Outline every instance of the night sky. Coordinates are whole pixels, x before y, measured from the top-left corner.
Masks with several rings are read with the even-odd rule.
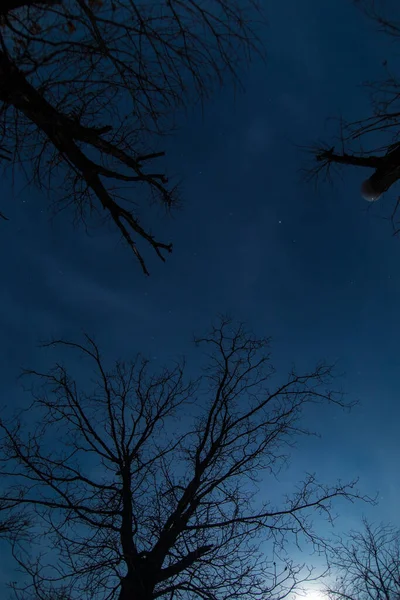
[[[141,350],[158,364],[181,353],[188,354],[190,370],[195,373],[199,352],[191,343],[192,333],[204,333],[218,312],[227,312],[244,321],[259,335],[272,335],[273,363],[284,375],[294,362],[300,370],[314,365],[319,359],[339,360],[340,381],[350,400],[361,401],[351,414],[318,408],[311,412],[308,425],[321,433],[322,439],[305,439],[294,452],[291,470],[282,474],[283,485],[301,479],[303,471],[315,471],[326,483],[360,477],[360,491],[374,495],[379,490],[379,506],[341,504],[335,532],[361,526],[361,514],[400,526],[398,513],[399,479],[399,365],[400,240],[392,236],[391,223],[383,219],[396,197],[396,185],[371,210],[359,193],[361,181],[371,173],[349,168],[331,185],[322,183],[317,188],[302,179],[300,169],[312,160],[297,147],[331,137],[337,126],[326,118],[342,115],[350,120],[369,116],[369,98],[360,83],[383,76],[381,62],[394,53],[393,43],[346,0],[287,0],[267,3],[268,26],[263,33],[268,54],[266,65],[256,59],[242,77],[246,92],[235,94],[228,85],[205,104],[204,116],[196,108],[183,117],[180,131],[160,146],[167,151],[166,171],[184,177],[183,209],[170,218],[161,214],[155,220],[154,231],[164,242],[172,241],[175,249],[164,264],[144,246],[151,277],[145,277],[133,255],[111,227],[93,230],[88,238],[83,228],[73,228],[68,212],[48,223],[48,200],[33,188],[24,189],[21,179],[12,191],[10,181],[2,181],[2,210],[11,220],[1,222],[1,260],[2,404],[12,407],[30,400],[15,380],[22,367],[45,367],[60,359],[60,352],[40,350],[37,343],[55,336],[81,341],[83,330],[94,335],[107,359],[129,358]],[[1,573],[3,582],[10,573]]]

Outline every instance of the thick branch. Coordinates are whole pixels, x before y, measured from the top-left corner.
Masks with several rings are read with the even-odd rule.
[[[382,163],[384,157],[373,156],[363,157],[357,156],[350,154],[345,153],[341,154],[337,154],[334,152],[334,148],[330,149],[321,151],[316,154],[316,160],[319,162],[327,161],[325,162],[349,165],[366,167],[371,168],[378,168]]]
[[[128,156],[125,152],[118,150],[113,151],[111,144],[100,138],[100,133],[104,133],[108,128],[99,129],[84,127],[57,111],[26,79],[23,73],[12,64],[4,53],[0,51],[0,100],[12,105],[38,127],[49,139],[64,159],[83,179],[100,201],[104,209],[108,210],[114,222],[137,257],[145,274],[149,274],[142,256],[122,220],[126,222],[130,228],[151,245],[161,260],[165,260],[160,250],[172,252],[172,245],[159,242],[142,227],[132,213],[115,202],[101,181],[99,175],[130,181],[146,181],[165,194],[167,193],[158,180],[166,181],[161,174],[147,175],[140,172],[138,162]],[[136,171],[137,175],[133,177],[124,176],[97,164],[86,156],[75,141],[85,141],[115,156]]]
[[[164,581],[179,574],[183,571],[187,569],[201,557],[212,550],[213,546],[208,545],[206,546],[201,546],[190,552],[180,560],[169,566],[161,570],[157,578],[157,583]]]

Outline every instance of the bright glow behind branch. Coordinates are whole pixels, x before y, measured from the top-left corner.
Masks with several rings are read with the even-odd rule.
[[[363,198],[369,202],[373,202],[378,200],[382,195],[382,193],[375,189],[371,183],[369,178],[362,183],[361,188],[361,194]]]

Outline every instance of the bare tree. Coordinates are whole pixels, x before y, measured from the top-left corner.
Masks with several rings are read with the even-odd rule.
[[[171,252],[173,245],[156,240],[148,226],[142,226],[140,215],[144,207],[141,195],[142,189],[168,209],[175,206],[179,198],[176,185],[170,185],[164,173],[150,166],[165,153],[155,148],[160,136],[173,130],[173,110],[189,101],[204,101],[216,83],[220,84],[229,76],[238,84],[240,64],[249,60],[253,51],[262,56],[262,47],[256,32],[256,18],[260,17],[258,0],[161,0],[157,2],[125,0],[2,0],[0,8],[0,158],[8,169],[10,160],[24,169],[29,183],[34,183],[48,194],[52,207],[58,211],[67,206],[75,207],[76,220],[93,225],[96,214],[111,219],[139,260],[144,273],[148,271],[137,241],[146,241],[164,262],[164,252]]]
[[[385,525],[373,526],[363,519],[363,532],[353,532],[336,547],[331,557],[331,566],[336,575],[336,581],[331,585],[327,586],[327,592],[330,600],[398,600],[400,596],[400,533],[398,529]]]
[[[303,581],[313,579],[312,572],[295,563],[283,552],[287,542],[305,540],[320,550],[325,546],[309,519],[314,512],[332,519],[332,501],[338,497],[353,501],[360,497],[355,482],[327,485],[318,482],[313,474],[308,473],[291,495],[284,496],[277,505],[270,497],[276,493],[278,472],[289,461],[289,453],[299,436],[311,435],[302,422],[303,408],[315,402],[348,407],[340,393],[332,390],[333,368],[323,362],[310,372],[300,375],[294,369],[281,381],[272,383],[276,375],[269,358],[269,340],[257,338],[241,325],[222,317],[206,337],[196,338],[196,343],[206,346],[206,360],[200,378],[186,381],[184,360],[155,372],[140,354],[130,363],[119,362],[109,371],[94,340],[87,336],[84,344],[58,340],[49,345],[78,351],[89,364],[81,363],[81,369],[94,365],[93,390],[84,393],[64,365],[58,364],[48,372],[26,371],[39,383],[30,406],[8,422],[1,420],[0,471],[7,498],[29,508],[37,520],[38,538],[51,555],[46,565],[43,556],[15,542],[11,550],[28,579],[15,590],[34,591],[37,599],[48,600],[59,597],[140,600],[195,598],[206,600],[284,598]],[[272,544],[275,552],[267,561],[259,550],[260,541]]]
[[[364,84],[370,92],[372,111],[372,115],[350,123],[340,118],[339,135],[336,140],[336,145],[321,143],[317,143],[311,150],[316,160],[316,165],[307,171],[309,178],[318,178],[322,173],[330,180],[332,168],[345,165],[365,168],[374,172],[361,184],[361,193],[367,201],[376,201],[400,179],[400,81],[388,60],[383,63],[387,75],[384,80],[376,82],[368,82]],[[367,0],[354,0],[355,4],[371,19],[379,25],[380,30],[391,36],[397,43],[400,39],[400,23],[393,14],[389,17],[385,16],[385,1]],[[398,230],[396,214],[399,203],[396,199],[391,217],[396,234]],[[393,12],[394,3],[390,7]]]

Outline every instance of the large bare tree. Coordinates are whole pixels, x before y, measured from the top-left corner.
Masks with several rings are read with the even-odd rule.
[[[268,339],[261,339],[229,319],[221,317],[206,336],[195,340],[205,347],[206,359],[199,379],[186,380],[184,360],[158,370],[139,354],[131,363],[117,362],[112,370],[107,367],[94,340],[87,336],[84,344],[56,340],[50,344],[80,353],[80,373],[94,367],[93,389],[84,392],[64,365],[58,364],[48,372],[26,371],[40,386],[32,388],[33,403],[10,421],[1,420],[0,469],[4,500],[26,508],[36,527],[36,540],[48,550],[46,557],[15,539],[11,549],[26,577],[15,588],[23,599],[29,590],[39,600],[96,598],[126,600],[191,599],[208,600],[284,598],[302,582],[314,576],[284,554],[287,543],[304,540],[322,550],[324,543],[309,520],[314,512],[331,519],[332,500],[340,497],[353,501],[360,497],[353,482],[328,485],[318,482],[314,474],[307,473],[290,495],[280,495],[277,478],[299,436],[309,435],[302,416],[305,408],[312,403],[348,406],[340,393],[333,390],[333,368],[323,362],[310,372],[299,374],[292,369],[287,377],[278,379],[270,362]],[[266,560],[259,543],[272,544],[276,553]]]
[[[333,583],[327,586],[327,593],[330,600],[399,600],[400,596],[400,531],[394,527],[382,524],[375,527],[363,519],[363,530],[352,532],[336,546],[330,558],[332,571],[336,574]]]
[[[154,237],[150,225],[141,224],[146,205],[143,201],[143,192],[169,210],[178,200],[177,185],[170,185],[166,176],[156,165],[165,152],[159,147],[161,135],[173,129],[173,110],[189,101],[202,101],[216,85],[229,77],[238,83],[241,64],[249,60],[253,51],[262,56],[262,47],[256,32],[260,14],[257,0],[141,0],[3,0],[0,4],[0,158],[8,170],[13,163],[24,170],[29,181],[47,192],[52,208],[74,207],[77,219],[93,226],[96,215],[111,219],[139,260],[144,273],[149,274],[138,241],[147,242],[161,259],[173,246]]]
[[[361,193],[367,201],[376,201],[400,179],[400,80],[397,73],[397,57],[392,60],[385,60],[383,66],[386,71],[386,76],[382,81],[365,83],[370,93],[372,108],[372,115],[350,123],[343,118],[339,119],[339,136],[330,143],[318,143],[311,149],[316,161],[315,166],[306,172],[312,178],[322,175],[330,179],[335,168],[345,166],[362,167],[364,171],[374,171],[361,183]],[[385,0],[353,0],[366,16],[378,24],[380,30],[391,36],[395,42],[400,42],[400,14],[393,14],[395,3],[390,3],[389,14]],[[400,202],[396,199],[388,214],[391,218],[396,233],[399,233],[397,211]]]

